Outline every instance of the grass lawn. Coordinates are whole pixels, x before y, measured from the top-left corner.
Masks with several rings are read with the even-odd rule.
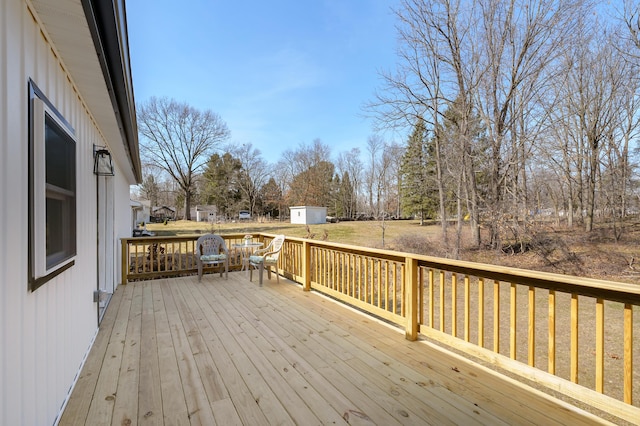
[[[579,228],[569,229],[546,227],[545,234],[552,245],[514,255],[495,250],[481,249],[469,246],[468,227],[464,226],[459,259],[496,265],[633,283],[639,283],[640,275],[637,265],[640,254],[640,222],[632,221],[626,224],[622,238],[614,243],[610,229],[603,227],[588,233]],[[256,233],[261,232],[341,243],[373,248],[381,248],[447,258],[452,258],[456,231],[454,226],[449,227],[449,245],[443,244],[441,236],[441,229],[439,225],[420,226],[419,220],[373,221],[357,221],[308,225],[299,225],[286,222],[269,222],[243,221],[215,224],[182,220],[156,224],[148,224],[146,228],[160,236],[192,235],[211,232],[219,234],[238,233]]]
[[[314,239],[377,248],[383,248],[383,225],[385,239],[384,248],[397,248],[398,240],[410,236],[420,235],[425,238],[435,238],[439,236],[440,228],[436,226],[420,226],[419,221],[404,220],[400,221],[358,221],[320,224],[316,225],[301,225],[284,222],[264,222],[248,221],[213,224],[204,222],[186,221],[169,221],[167,225],[161,224],[147,224],[147,230],[156,232],[157,236],[186,235],[213,232],[218,234],[233,233],[252,233],[262,232],[276,234],[280,233],[295,237],[308,237]]]

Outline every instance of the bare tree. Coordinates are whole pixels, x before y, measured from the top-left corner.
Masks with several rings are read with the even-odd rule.
[[[473,95],[478,83],[478,63],[473,27],[478,22],[466,2],[446,0],[425,1],[421,0],[404,0],[397,12],[401,45],[399,52],[400,61],[396,74],[384,73],[385,90],[377,95],[377,100],[368,106],[377,113],[378,122],[385,127],[407,127],[424,118],[428,128],[434,135],[437,184],[439,193],[439,212],[441,221],[443,242],[447,243],[447,194],[451,190],[445,187],[445,164],[442,130],[445,111],[455,104],[456,108],[456,141],[460,143],[460,151],[447,150],[458,158],[449,157],[449,161],[467,166],[461,171],[468,186],[469,201],[465,204],[470,208],[471,223],[475,240],[480,244],[478,203],[473,166],[470,127],[468,123],[473,113]]]
[[[373,216],[377,218],[380,214],[380,203],[383,172],[382,155],[384,151],[385,143],[383,139],[378,135],[372,135],[367,140],[367,151],[369,155],[368,162],[368,169],[365,176],[366,192],[370,211]]]
[[[345,202],[345,211],[350,213],[348,217],[351,218],[358,212],[358,199],[361,192],[363,168],[364,167],[360,158],[361,152],[359,148],[354,148],[347,152],[341,152],[336,163],[336,167],[340,176],[348,175],[353,190],[349,197]]]
[[[637,0],[624,0],[622,15],[621,19],[626,27],[628,32],[628,38],[624,37],[632,43],[635,47],[635,51],[627,50],[627,53],[636,59],[640,59],[640,4],[637,3]]]
[[[190,220],[191,201],[194,194],[197,173],[208,160],[213,151],[221,143],[228,138],[230,133],[224,121],[215,113],[209,110],[201,111],[194,108],[185,103],[181,103],[172,99],[151,97],[148,102],[140,105],[138,109],[138,126],[139,132],[142,137],[140,143],[142,156],[149,162],[166,172],[177,183],[184,195],[185,219]]]
[[[397,218],[401,218],[401,194],[402,180],[401,171],[402,159],[405,151],[405,147],[395,142],[391,142],[385,151],[385,155],[389,164],[386,183],[387,187],[386,191],[387,195],[386,200],[387,205],[385,210],[392,213]]]
[[[296,151],[287,150],[283,155],[284,162],[282,164],[290,178],[286,192],[288,201],[293,205],[301,204],[329,206],[332,195],[332,180],[334,176],[334,166],[330,159],[330,147],[316,138],[311,145],[302,144]]]
[[[238,185],[243,194],[252,215],[254,214],[259,195],[262,188],[267,182],[270,176],[270,169],[268,165],[261,156],[261,152],[257,149],[253,148],[252,144],[243,144],[238,147],[231,147],[229,148],[233,155],[240,160],[241,166],[239,173]]]

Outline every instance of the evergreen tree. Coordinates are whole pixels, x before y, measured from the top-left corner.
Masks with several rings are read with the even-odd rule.
[[[277,183],[274,178],[272,178],[261,188],[261,197],[264,203],[263,208],[263,212],[270,215],[273,218],[280,217],[282,206],[284,201],[282,191],[280,187]]]
[[[424,120],[420,118],[416,123],[413,131],[408,140],[407,148],[403,157],[400,172],[402,179],[402,207],[405,214],[419,214],[422,226],[426,217],[433,217],[437,215],[438,197],[435,182],[435,167],[433,159],[433,140],[430,144],[427,139],[427,132]]]
[[[238,174],[242,167],[240,161],[229,153],[223,155],[213,154],[205,166],[205,170],[202,177],[204,182],[202,192],[207,204],[211,204],[216,206],[220,215],[225,215],[233,211],[236,205],[241,199],[241,194],[237,184],[238,178]]]
[[[147,174],[143,182],[140,186],[140,190],[141,196],[150,201],[152,207],[157,206],[158,202],[158,198],[160,190],[159,186],[152,174]]]

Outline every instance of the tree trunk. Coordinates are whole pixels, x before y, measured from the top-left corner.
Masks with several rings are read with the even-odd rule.
[[[442,160],[440,142],[438,135],[436,134],[434,138],[435,140],[435,148],[437,184],[439,199],[439,211],[441,220],[442,238],[444,245],[446,245],[448,241],[447,226],[446,201],[443,173],[442,170]]]
[[[184,216],[185,220],[191,220],[191,210],[190,212],[191,206],[191,197],[192,199],[191,191],[187,190],[185,192],[185,212]]]
[[[459,259],[459,255],[461,250],[462,240],[462,228],[463,222],[462,197],[463,175],[464,174],[460,173],[457,178],[457,188],[458,196],[456,201],[457,209],[457,218],[456,235],[456,239],[454,251],[453,255],[454,259]]]
[[[595,208],[595,198],[597,177],[598,157],[598,153],[597,142],[591,144],[592,150],[590,158],[588,183],[587,192],[585,226],[585,231],[590,233],[593,229],[593,225]]]

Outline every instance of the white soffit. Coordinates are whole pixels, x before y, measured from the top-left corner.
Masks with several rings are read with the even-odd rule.
[[[126,178],[131,184],[135,184],[136,180],[125,149],[126,141],[123,140],[114,111],[93,41],[80,0],[31,0],[36,11],[64,64],[71,75],[72,80],[80,92],[82,99],[88,107],[100,130],[106,139],[115,162],[119,165],[119,169],[126,174]],[[100,140],[94,142],[100,145]]]

